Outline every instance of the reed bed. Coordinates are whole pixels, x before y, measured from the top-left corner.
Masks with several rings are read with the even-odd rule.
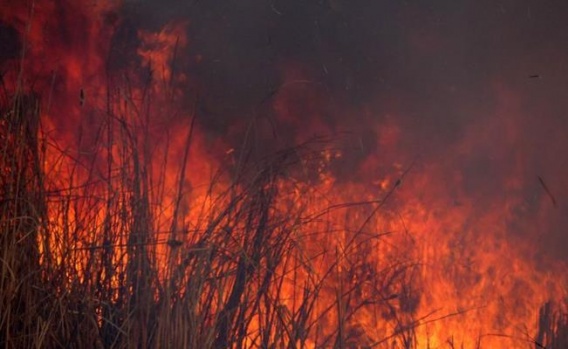
[[[141,111],[152,99],[127,97],[128,104],[139,106],[126,110],[111,103],[86,141],[79,132],[75,149],[62,147],[42,129],[40,97],[19,89],[11,94],[5,91],[0,108],[0,322],[0,345],[7,348],[346,348],[413,348],[417,346],[414,330],[420,322],[415,313],[420,294],[412,288],[419,263],[402,256],[387,256],[378,270],[370,253],[387,233],[366,231],[365,224],[376,217],[383,202],[330,205],[317,211],[310,207],[310,186],[329,144],[320,138],[261,157],[245,147],[234,165],[216,169],[198,199],[191,200],[194,192],[184,180],[192,169],[193,120],[185,137],[182,156],[176,159],[176,183],[165,184],[170,169],[167,148],[160,158],[149,141],[149,118]],[[536,347],[557,348],[566,347],[567,320],[546,304],[542,310]],[[335,227],[326,220],[330,207],[343,210],[347,222],[354,211],[364,214],[359,228]],[[357,319],[361,312],[375,313],[390,331],[373,336]],[[93,151],[82,154],[85,143]]]

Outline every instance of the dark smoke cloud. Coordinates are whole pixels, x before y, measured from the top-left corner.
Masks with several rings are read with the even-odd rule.
[[[343,107],[351,111],[366,103],[377,110],[377,116],[386,111],[395,111],[408,119],[413,126],[437,133],[448,140],[459,135],[464,122],[490,111],[494,104],[488,85],[495,79],[508,80],[519,85],[534,83],[527,76],[540,73],[544,75],[548,65],[546,61],[538,62],[538,55],[555,43],[561,44],[566,35],[564,20],[568,10],[565,2],[511,1],[436,1],[314,0],[176,1],[127,2],[124,16],[131,35],[139,28],[156,29],[173,20],[187,21],[190,41],[189,52],[203,56],[203,62],[193,66],[192,77],[198,79],[209,116],[204,122],[214,128],[227,124],[227,120],[249,114],[252,107],[261,103],[282,84],[282,66],[290,62],[302,65],[305,78],[315,82],[312,87],[322,90]]]
[[[512,231],[522,234],[538,225],[542,253],[566,259],[568,213],[568,59],[568,1],[562,0],[391,0],[129,0],[115,13],[108,13],[104,21],[115,29],[107,68],[111,76],[140,65],[137,50],[139,29],[155,33],[171,22],[187,23],[189,45],[176,64],[190,76],[185,86],[186,108],[190,111],[198,100],[198,122],[205,132],[240,146],[245,127],[255,117],[260,148],[268,151],[306,137],[314,132],[331,133],[350,130],[353,139],[346,143],[355,149],[338,163],[336,171],[340,178],[350,180],[367,156],[376,154],[385,164],[417,158],[425,166],[435,163],[440,169],[438,181],[451,181],[457,173],[466,194],[474,198],[480,207],[490,207],[494,196],[520,195],[526,202],[518,210],[519,219]],[[62,2],[57,5],[64,26],[57,26],[58,20],[44,28],[45,37],[56,36],[71,49],[87,40],[88,33],[79,29],[87,14],[66,13],[70,3]],[[22,50],[22,40],[8,24],[0,23],[0,65],[17,57]],[[395,151],[377,146],[377,125],[396,124],[402,130]],[[522,184],[513,194],[508,186],[514,177],[520,177]],[[555,202],[547,199],[551,193]]]
[[[549,232],[542,239],[549,254],[564,257],[565,230],[568,226],[568,204],[562,203],[567,195],[568,161],[566,156],[568,132],[568,2],[562,0],[442,1],[312,0],[203,0],[189,1],[160,0],[127,3],[122,11],[123,23],[117,34],[117,42],[135,41],[137,29],[155,30],[172,21],[188,22],[188,57],[202,55],[202,62],[189,64],[189,74],[196,83],[187,88],[200,95],[200,123],[209,132],[223,135],[229,127],[255,115],[269,120],[274,96],[283,88],[297,90],[291,95],[296,105],[293,111],[303,115],[293,124],[276,123],[287,136],[301,131],[304,119],[307,126],[314,108],[322,108],[318,115],[331,131],[351,130],[358,134],[367,151],[373,151],[376,124],[394,118],[403,131],[401,146],[405,152],[419,156],[428,161],[447,161],[449,170],[462,171],[466,191],[489,197],[502,190],[507,176],[522,175],[528,183],[524,193],[529,205],[537,205],[530,198],[543,196],[537,177],[544,176],[557,195],[559,206],[548,218]],[[448,160],[442,157],[479,125],[488,125],[487,135],[468,158]],[[308,83],[284,87],[284,71],[293,66]],[[516,135],[507,135],[506,126],[513,124]],[[321,99],[315,106],[307,100],[308,96]]]
[[[203,56],[203,61],[193,67],[192,76],[199,80],[208,117],[204,122],[214,129],[226,125],[228,120],[249,115],[253,108],[261,104],[283,85],[282,69],[287,64],[295,64],[302,67],[305,79],[315,82],[312,86],[324,92],[330,98],[350,107],[371,100],[389,88],[389,73],[396,72],[404,35],[403,25],[392,15],[401,11],[402,5],[382,5],[374,1],[357,1],[348,5],[338,1],[285,1],[273,0],[223,1],[212,0],[189,3],[180,1],[135,3],[125,9],[125,18],[132,18],[129,24],[138,27],[156,28],[173,20],[187,21],[190,41],[189,52]]]

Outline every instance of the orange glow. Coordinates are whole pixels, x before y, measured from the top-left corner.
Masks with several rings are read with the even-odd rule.
[[[567,295],[566,264],[541,255],[533,248],[541,230],[547,230],[551,206],[547,195],[537,196],[531,212],[522,192],[534,179],[522,171],[523,158],[517,147],[522,136],[516,121],[516,100],[503,86],[492,87],[500,105],[494,118],[474,122],[456,145],[433,158],[420,158],[406,152],[402,143],[407,134],[395,116],[373,126],[376,144],[364,144],[365,159],[349,172],[354,176],[340,179],[332,168],[350,153],[330,147],[298,154],[298,163],[275,181],[277,190],[271,212],[284,223],[270,228],[274,237],[290,234],[289,252],[272,271],[281,279],[280,289],[270,290],[284,322],[300,313],[307,290],[320,292],[307,323],[312,325],[304,344],[308,347],[333,347],[334,342],[326,342],[341,328],[344,347],[415,348],[530,348],[538,330],[539,308],[549,300],[562,304]],[[238,175],[260,177],[260,173],[241,173],[241,149],[222,138],[215,139],[200,126],[196,108],[186,107],[182,85],[192,79],[182,68],[185,50],[192,40],[186,37],[188,23],[172,23],[157,31],[138,31],[136,52],[141,64],[123,77],[109,76],[105,68],[116,23],[108,18],[119,6],[119,2],[67,2],[57,5],[44,0],[29,8],[15,1],[0,19],[15,26],[25,39],[26,50],[20,62],[10,61],[5,65],[21,65],[26,86],[36,77],[40,83],[34,90],[42,96],[40,139],[43,145],[47,190],[68,198],[49,202],[48,234],[39,239],[42,254],[52,253],[69,283],[95,277],[112,280],[114,297],[120,297],[120,270],[136,262],[153,264],[159,272],[158,279],[166,284],[190,255],[209,251],[200,245],[211,224],[239,195],[250,190],[237,180]],[[271,102],[279,123],[298,130],[295,141],[330,132],[322,112],[323,97],[309,88],[296,67],[284,72],[284,85]],[[505,181],[488,185],[483,193],[471,189],[459,167],[463,160],[482,151],[501,163]],[[228,217],[215,222],[215,228],[232,226],[232,244],[246,246],[247,217]],[[257,332],[269,322],[259,314],[248,326],[250,347],[258,347]],[[113,250],[108,260],[99,260],[103,276],[92,275],[93,251]],[[156,259],[135,261],[140,245]],[[218,295],[211,308],[218,310],[228,295]],[[16,86],[19,78],[14,70],[5,78]],[[150,72],[151,82],[144,82],[140,71]],[[539,224],[524,226],[529,215]],[[254,208],[256,201],[235,204]],[[284,218],[297,216],[302,219],[291,223]],[[140,213],[131,210],[133,203],[140,206]],[[488,142],[500,146],[486,150]],[[226,287],[238,282],[232,276]],[[133,227],[152,227],[136,232]],[[260,216],[249,219],[258,225]]]

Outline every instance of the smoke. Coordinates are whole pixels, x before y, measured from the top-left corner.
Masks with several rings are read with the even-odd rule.
[[[192,59],[188,68],[194,84],[187,89],[199,94],[200,108],[199,122],[210,133],[225,136],[234,125],[245,125],[253,119],[267,130],[261,137],[267,148],[281,139],[297,139],[319,131],[324,133],[351,132],[363,153],[353,152],[337,171],[344,176],[349,175],[340,168],[354,168],[370,154],[379,153],[377,126],[394,122],[402,133],[397,145],[397,154],[407,154],[438,165],[442,182],[460,173],[464,190],[488,207],[495,196],[517,196],[521,198],[518,233],[528,230],[521,225],[539,223],[544,231],[541,241],[545,252],[563,258],[564,232],[568,224],[567,206],[564,202],[568,162],[563,154],[568,146],[567,88],[568,34],[567,25],[568,3],[561,1],[435,1],[317,0],[176,1],[171,0],[126,3],[121,15],[125,20],[117,35],[133,38],[138,29],[155,30],[172,21],[187,22],[189,44],[185,55]],[[558,207],[553,209],[538,181],[538,177],[544,178],[557,196]]]
[[[555,76],[547,63],[551,42],[563,43],[564,16],[568,10],[563,2],[543,4],[535,1],[492,2],[488,1],[440,1],[436,2],[406,1],[395,2],[362,0],[356,1],[329,0],[311,1],[250,0],[244,1],[170,1],[129,2],[123,9],[126,26],[149,29],[156,29],[172,21],[187,21],[190,41],[189,56],[201,55],[201,62],[192,66],[192,77],[199,81],[204,102],[211,115],[204,122],[214,128],[227,124],[227,119],[243,117],[268,98],[285,83],[283,72],[290,64],[300,70],[305,80],[313,82],[311,87],[335,102],[339,110],[335,118],[341,119],[344,110],[355,111],[363,106],[372,108],[377,118],[389,112],[399,114],[408,126],[451,141],[460,136],[466,123],[494,110],[496,101],[490,86],[496,81],[518,88],[541,83],[528,78],[536,74],[549,78]],[[355,120],[333,120],[347,125],[358,123],[357,116],[351,115]]]
[[[115,13],[107,13],[103,21],[115,29],[107,63],[108,72],[118,72],[138,62],[139,31],[158,32],[168,23],[185,23],[189,43],[178,59],[188,77],[184,87],[188,111],[198,100],[198,123],[208,133],[239,145],[247,126],[253,122],[263,149],[271,149],[318,134],[350,134],[346,155],[336,170],[340,177],[349,180],[370,156],[379,157],[383,163],[407,163],[418,158],[418,172],[436,166],[436,179],[453,187],[458,185],[482,207],[490,207],[495,197],[515,197],[519,224],[512,229],[520,234],[539,226],[538,242],[546,253],[564,259],[565,231],[568,226],[568,204],[564,203],[567,194],[568,158],[563,155],[568,147],[568,98],[568,46],[568,3],[560,0],[447,1],[307,0],[161,0],[125,1]],[[21,45],[11,28],[0,24],[0,62],[12,58]],[[555,208],[538,178],[542,179],[558,203]],[[385,142],[382,138],[392,130],[397,134],[395,142]]]

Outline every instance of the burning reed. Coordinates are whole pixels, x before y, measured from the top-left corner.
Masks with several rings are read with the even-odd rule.
[[[326,180],[324,169],[332,153],[317,141],[281,151],[252,163],[250,153],[243,153],[242,162],[230,169],[218,168],[203,188],[191,188],[185,180],[192,167],[191,152],[185,151],[177,173],[172,176],[171,167],[156,167],[152,159],[165,166],[171,145],[161,148],[140,136],[146,125],[138,118],[109,114],[99,126],[97,151],[87,156],[62,148],[41,129],[39,99],[18,93],[2,108],[2,220],[2,297],[0,342],[7,347],[87,347],[118,348],[191,347],[232,348],[335,347],[339,348],[376,347],[416,348],[425,346],[415,331],[425,325],[466,314],[469,310],[447,314],[436,312],[421,317],[417,309],[423,297],[421,263],[406,246],[412,245],[410,240],[393,250],[389,232],[372,232],[368,226],[375,226],[384,200],[336,205],[320,198],[318,182]],[[565,322],[548,304],[542,309],[538,338],[533,342],[547,348],[557,347],[564,339]],[[192,144],[190,127],[182,143],[189,150]],[[384,194],[387,200],[400,185],[400,180]]]
[[[394,120],[375,125],[376,145],[358,142],[359,152],[366,156],[357,169],[331,141],[317,138],[263,155],[252,130],[261,127],[256,114],[240,147],[200,129],[200,100],[179,87],[189,79],[179,59],[187,42],[184,26],[171,23],[157,32],[139,31],[134,62],[111,70],[105,62],[118,18],[110,18],[104,6],[87,10],[82,2],[68,2],[69,7],[85,16],[62,16],[72,28],[84,25],[82,35],[68,36],[77,47],[69,54],[66,45],[44,47],[39,34],[30,36],[20,61],[38,81],[26,80],[22,70],[5,70],[0,106],[0,344],[6,347],[187,348],[543,348],[565,347],[566,265],[537,261],[531,239],[522,240],[514,229],[525,224],[526,204],[519,195],[522,178],[495,184],[503,193],[487,199],[469,191],[459,168],[467,152],[492,139],[486,130],[501,130],[501,124],[476,124],[443,162],[414,161],[397,146],[404,132]],[[293,71],[265,103],[274,114],[269,133],[280,120],[290,127],[302,127],[303,112],[312,112],[306,134],[320,129],[317,93],[309,93]],[[36,6],[36,27],[60,33],[48,20],[56,8]],[[61,59],[59,76],[41,70]],[[508,164],[510,154],[505,151],[494,156]],[[547,206],[558,206],[551,194],[544,200]],[[16,10],[14,23],[25,23]],[[44,56],[49,60],[43,65],[36,63]],[[499,134],[499,141],[515,143]],[[106,16],[107,21],[88,22]]]
[[[63,149],[41,129],[39,101],[22,93],[14,95],[2,110],[2,305],[1,342],[7,347],[215,347],[351,347],[356,344],[374,342],[353,319],[360,309],[392,301],[382,296],[386,289],[403,280],[414,267],[399,260],[382,273],[381,285],[362,253],[380,239],[381,235],[360,231],[338,240],[334,235],[341,234],[317,207],[309,206],[315,192],[308,179],[301,179],[302,172],[318,170],[325,162],[325,152],[317,142],[293,147],[256,162],[244,160],[232,169],[214,173],[206,188],[188,188],[185,173],[193,168],[187,150],[176,175],[171,177],[171,169],[152,165],[150,156],[166,164],[168,148],[153,147],[141,136],[146,126],[140,118],[109,114],[98,127],[94,153],[85,155],[70,148]],[[364,277],[380,294],[369,294],[358,280]],[[188,129],[184,143],[190,148],[192,130]],[[314,246],[310,241],[329,241],[325,247]],[[412,335],[411,326],[395,335]],[[396,307],[388,305],[390,316],[396,316]]]

